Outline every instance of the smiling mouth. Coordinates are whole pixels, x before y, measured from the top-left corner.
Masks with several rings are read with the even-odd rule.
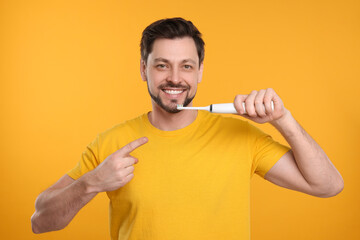
[[[185,90],[186,89],[162,89],[162,91],[166,93],[171,95],[175,95],[183,93]]]

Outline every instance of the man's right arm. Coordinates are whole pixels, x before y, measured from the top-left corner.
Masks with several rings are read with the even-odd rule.
[[[111,191],[118,189],[128,183],[134,176],[134,165],[139,161],[130,155],[131,152],[147,142],[147,138],[139,138],[110,155],[97,167],[93,170],[85,174],[78,179],[74,180],[66,174],[59,181],[39,195],[35,203],[35,213],[31,216],[32,229],[34,233],[40,233],[62,229],[68,225],[73,218],[79,211],[85,205],[100,192]]]
[[[91,193],[88,182],[89,174],[86,174],[77,180],[74,180],[66,174],[56,183],[48,189],[41,193],[36,200],[35,205],[36,212],[31,216],[32,230],[35,233],[40,233],[62,229],[68,225],[68,224],[82,207],[86,205],[89,201],[97,195],[96,191]]]

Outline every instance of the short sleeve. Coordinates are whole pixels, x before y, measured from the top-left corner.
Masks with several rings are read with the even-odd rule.
[[[86,148],[84,152],[82,153],[80,161],[77,164],[74,168],[67,172],[67,175],[76,180],[77,179],[79,178],[84,174],[96,168],[99,164],[99,136],[97,136]]]
[[[252,161],[251,176],[255,173],[264,178],[265,175],[275,164],[284,154],[291,149],[287,146],[283,145],[273,140],[273,138],[256,127],[248,123],[248,138]]]

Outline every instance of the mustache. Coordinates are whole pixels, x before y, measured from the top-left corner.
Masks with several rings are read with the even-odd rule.
[[[158,89],[169,88],[178,88],[185,89],[187,90],[191,88],[188,85],[176,84],[170,82],[168,83],[159,85],[158,88]]]

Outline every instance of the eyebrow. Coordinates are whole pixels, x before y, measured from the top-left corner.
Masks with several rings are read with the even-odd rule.
[[[160,58],[156,58],[155,57],[154,62],[163,62],[167,63],[171,62],[167,59],[159,57]],[[194,60],[189,58],[190,59],[186,59],[182,60],[182,63],[190,62],[194,64],[196,64],[196,60],[195,62]]]

